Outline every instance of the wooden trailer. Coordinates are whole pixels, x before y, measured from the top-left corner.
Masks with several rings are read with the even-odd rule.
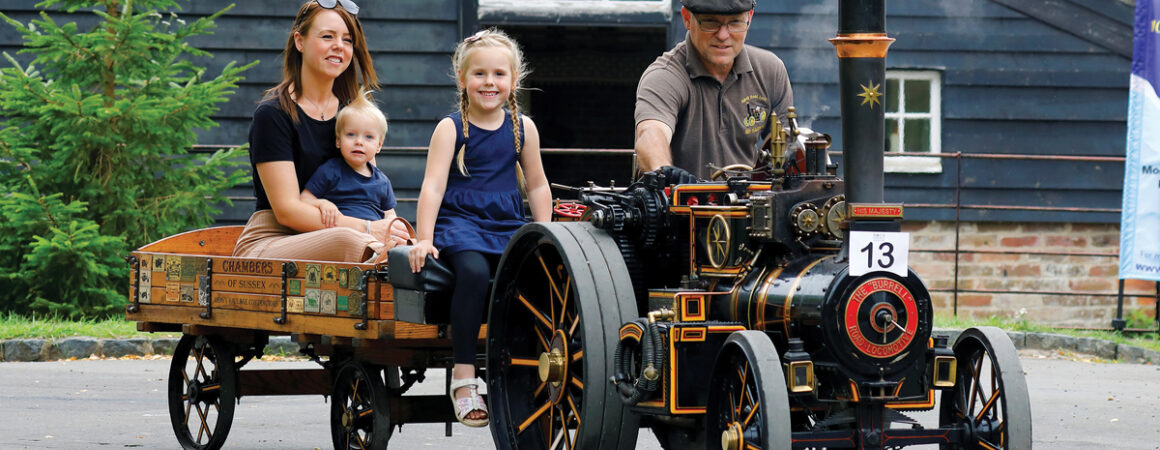
[[[165,238],[134,251],[128,259],[133,269],[126,318],[138,322],[138,331],[183,333],[173,355],[168,381],[169,414],[178,441],[184,448],[220,448],[228,435],[237,399],[243,396],[320,394],[333,396],[330,421],[335,448],[385,448],[394,424],[451,422],[455,420],[447,397],[403,395],[415,383],[423,380],[425,369],[451,367],[451,343],[446,325],[397,321],[397,314],[411,314],[412,321],[425,322],[424,312],[396,308],[396,289],[386,281],[386,265],[230,257],[242,226],[201,229]],[[288,336],[321,367],[316,369],[245,370],[247,363],[261,356],[270,336]]]

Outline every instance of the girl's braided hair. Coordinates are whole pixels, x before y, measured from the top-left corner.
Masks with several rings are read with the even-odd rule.
[[[522,52],[515,40],[499,29],[490,28],[478,32],[462,41],[457,47],[453,57],[453,73],[457,82],[458,107],[461,115],[464,144],[457,150],[456,164],[461,175],[468,176],[464,157],[469,126],[468,119],[468,97],[462,71],[465,70],[471,53],[476,49],[484,47],[495,47],[507,49],[511,55],[513,84],[507,102],[511,115],[516,153],[518,157],[522,146],[520,138],[522,122],[519,118],[516,95],[522,88],[522,82],[529,71],[524,61]],[[524,184],[522,173],[517,163],[517,171],[520,187]]]

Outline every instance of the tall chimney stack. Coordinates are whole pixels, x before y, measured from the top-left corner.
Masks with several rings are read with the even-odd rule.
[[[847,203],[882,203],[884,199],[884,161],[885,135],[884,110],[885,60],[888,48],[894,39],[887,37],[885,30],[885,0],[839,0],[838,36],[829,40],[835,47],[839,61],[839,74],[842,122],[843,164]]]

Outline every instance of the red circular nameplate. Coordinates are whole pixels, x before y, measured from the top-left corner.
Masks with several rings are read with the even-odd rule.
[[[907,348],[914,339],[918,324],[917,306],[914,298],[910,291],[898,281],[888,278],[874,278],[864,282],[857,287],[846,303],[844,316],[847,335],[853,345],[861,352],[867,355],[878,358],[886,358],[895,356]],[[905,311],[905,323],[899,324],[904,327],[901,333],[891,341],[883,343],[874,342],[865,334],[881,335],[879,331],[873,329],[863,330],[858,319],[858,315],[864,301],[876,292],[886,292],[898,298]],[[874,317],[870,317],[866,322],[871,324]]]

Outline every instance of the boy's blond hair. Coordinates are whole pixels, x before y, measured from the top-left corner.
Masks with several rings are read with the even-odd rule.
[[[354,97],[350,103],[344,107],[337,113],[336,120],[336,133],[340,136],[350,118],[354,115],[359,114],[372,117],[378,122],[380,135],[380,139],[385,139],[388,129],[388,123],[385,116],[373,101],[372,95],[372,91],[364,89],[360,89],[358,95]]]

